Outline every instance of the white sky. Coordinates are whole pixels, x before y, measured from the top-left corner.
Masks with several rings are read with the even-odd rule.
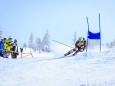
[[[8,36],[12,36],[13,39],[17,39],[20,45],[22,45],[25,41],[28,45],[29,38],[32,31],[34,35],[34,38],[39,37],[42,39],[47,30],[49,30],[49,33],[51,37],[51,40],[55,40],[68,44],[72,44],[72,41],[74,32],[76,32],[78,37],[81,36],[86,37],[87,30],[87,26],[86,17],[86,15],[89,19],[90,30],[93,32],[97,32],[99,31],[98,20],[98,16],[99,12],[101,16],[101,21],[102,39],[102,43],[104,43],[112,41],[115,37],[114,32],[115,26],[114,21],[115,23],[115,0],[0,0],[0,24],[1,28],[0,28],[3,32],[3,34],[2,36],[7,38]]]

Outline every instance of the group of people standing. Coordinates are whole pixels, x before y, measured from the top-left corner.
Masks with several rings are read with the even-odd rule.
[[[6,38],[0,39],[0,57],[8,58],[11,53],[11,58],[17,58],[18,53],[19,55],[18,51],[17,40],[16,39],[13,41],[11,36],[9,36],[7,40]]]
[[[17,43],[17,42],[16,38],[13,42],[12,39],[9,35],[8,39],[4,38],[0,40],[0,57],[8,58],[11,53],[11,58],[17,58],[17,55],[19,55]],[[78,37],[80,38],[76,41],[75,45],[75,48],[74,48],[66,53],[66,54],[63,55],[66,56],[73,53],[73,57],[74,56],[79,52],[81,52],[85,50],[86,46],[86,42],[85,38],[81,37]]]

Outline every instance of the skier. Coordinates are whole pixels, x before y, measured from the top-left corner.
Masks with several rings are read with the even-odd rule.
[[[12,51],[15,51],[11,53],[11,57],[13,58],[17,58],[17,55],[19,55],[18,52],[17,40],[15,39],[12,47]]]
[[[63,55],[66,56],[74,52],[76,52],[72,55],[74,56],[79,52],[83,52],[86,47],[86,42],[85,38],[79,37],[78,41],[76,41],[75,48],[74,48],[65,54]]]

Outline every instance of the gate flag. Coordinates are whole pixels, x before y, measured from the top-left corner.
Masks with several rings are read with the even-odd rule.
[[[88,38],[91,39],[100,39],[100,32],[98,33],[92,33],[92,32],[88,30]]]
[[[100,12],[99,15],[99,32],[98,33],[94,33],[90,31],[89,30],[89,26],[88,17],[86,17],[87,21],[88,28],[87,39],[87,46],[86,51],[87,53],[88,45],[88,39],[100,40],[100,52],[101,50],[101,31],[100,18]]]

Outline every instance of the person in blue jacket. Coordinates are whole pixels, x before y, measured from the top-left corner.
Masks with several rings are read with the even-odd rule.
[[[1,39],[0,42],[0,57],[4,57],[4,46],[3,39]]]

